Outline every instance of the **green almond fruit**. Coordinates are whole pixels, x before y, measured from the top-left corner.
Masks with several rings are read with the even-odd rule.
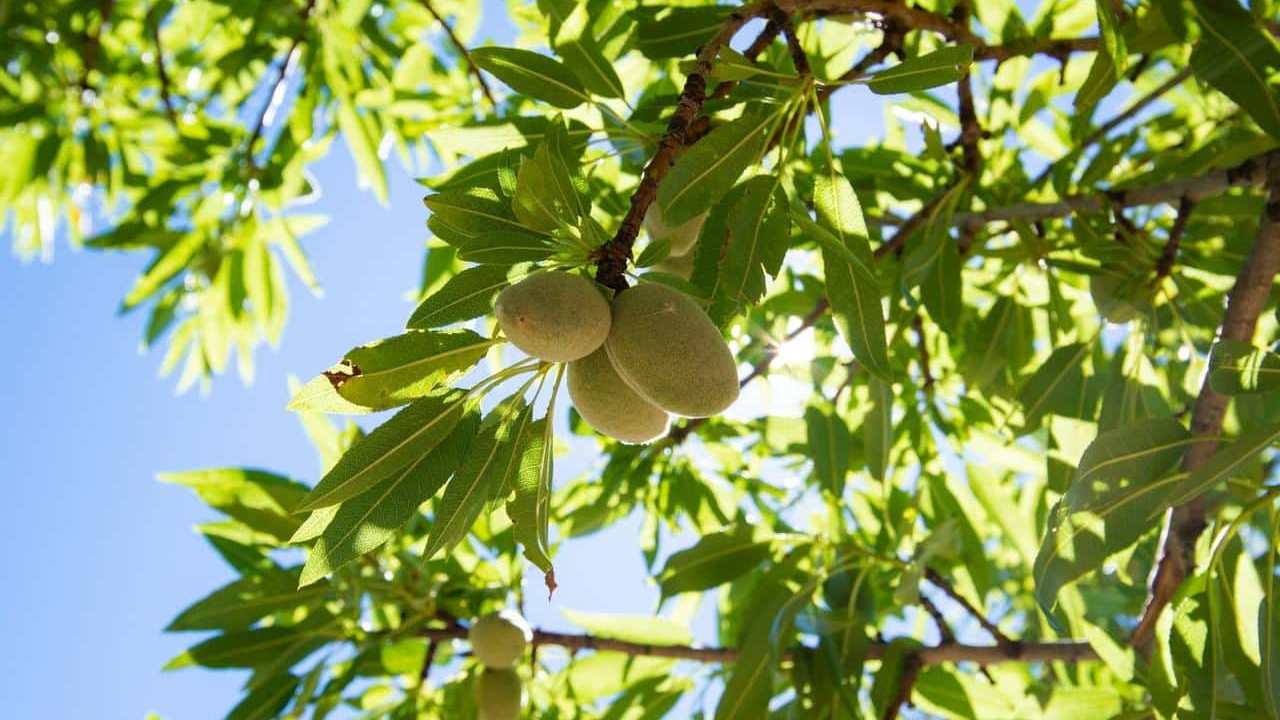
[[[643,283],[620,293],[614,300],[612,328],[605,345],[609,358],[621,378],[640,396],[670,413],[687,417],[708,417],[726,410],[737,398],[739,389],[736,364],[732,353],[716,327],[697,303],[686,295],[670,287],[654,283]]]
[[[502,291],[495,302],[495,316],[506,338],[525,353],[547,362],[569,362],[585,356],[599,348],[610,331],[610,312],[608,303],[593,283],[579,275],[557,271],[543,271],[531,275]]]
[[[469,629],[468,638],[475,658],[489,668],[512,668],[522,655],[532,635],[531,630],[520,615],[508,610],[504,610],[498,613],[487,615],[477,619]]]
[[[597,431],[626,443],[644,444],[666,434],[669,424],[669,416],[665,411],[646,400],[630,388],[614,368],[605,349],[601,349],[569,365],[567,382],[570,398],[582,417]]]
[[[490,669],[483,670],[478,679],[476,690],[479,720],[518,720],[521,712],[523,696],[522,682],[516,671],[508,669]]]

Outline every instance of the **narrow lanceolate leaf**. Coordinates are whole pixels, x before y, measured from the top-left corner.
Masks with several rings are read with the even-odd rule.
[[[157,477],[161,481],[185,486],[196,492],[205,503],[264,536],[268,543],[272,537],[283,543],[296,532],[301,520],[292,514],[292,508],[306,495],[306,486],[274,473],[246,468],[219,468],[173,473],[162,473]]]
[[[458,257],[464,261],[485,265],[502,265],[507,266],[524,262],[535,262],[547,259],[556,251],[548,236],[519,231],[499,231],[482,233],[471,240],[459,251]]]
[[[282,673],[256,687],[234,707],[226,717],[226,720],[270,720],[277,717],[279,713],[289,703],[299,683],[299,678],[291,673]]]
[[[892,446],[892,435],[893,431],[892,416],[893,397],[891,384],[874,377],[869,379],[868,387],[872,406],[863,420],[863,442],[868,471],[878,480],[884,480],[889,462],[889,453]]]
[[[625,90],[612,64],[605,57],[591,34],[591,17],[586,3],[579,3],[563,22],[556,34],[555,45],[558,54],[564,58],[569,68],[589,91],[599,96],[621,99],[625,97]]]
[[[867,228],[860,203],[848,179],[833,166],[828,164],[825,170],[815,177],[814,200],[815,211],[820,224],[834,234],[840,245],[851,251],[854,257],[866,264],[868,273],[871,259]]]
[[[958,332],[964,308],[962,304],[962,271],[963,265],[957,242],[944,242],[939,254],[920,281],[921,298],[932,319],[947,333]]]
[[[302,592],[296,591],[299,569],[295,567],[290,569],[275,568],[246,576],[225,585],[184,610],[167,626],[166,631],[215,630],[236,630],[246,628],[258,620],[273,613],[308,605],[325,596],[329,591],[328,584],[321,584]]]
[[[206,238],[203,233],[194,231],[182,237],[157,256],[140,277],[136,281],[122,302],[121,311],[132,309],[159,290],[166,283],[186,267],[203,246]]]
[[[354,444],[296,508],[295,512],[313,510],[337,504],[363,493],[424,455],[450,435],[465,413],[468,406],[465,394],[457,390],[417,400]]]
[[[452,244],[464,237],[468,240],[484,233],[501,232],[524,232],[528,231],[515,216],[506,202],[490,189],[482,187],[448,191],[426,196],[423,201],[431,213],[429,227],[439,220],[449,229],[443,239]]]
[[[805,410],[804,417],[807,433],[809,452],[814,462],[814,473],[821,486],[837,498],[842,496],[849,463],[850,445],[850,437],[848,428],[840,417],[834,413],[827,413],[815,407],[810,407]]]
[[[357,167],[361,186],[370,188],[380,203],[386,205],[388,197],[388,185],[384,164],[378,154],[379,134],[374,128],[376,122],[371,116],[363,116],[358,113],[353,102],[344,100],[338,103],[337,112],[338,123]]]
[[[773,546],[772,539],[767,535],[759,533],[747,526],[738,526],[731,529],[706,535],[693,547],[677,552],[670,557],[659,577],[660,588],[664,597],[680,593],[702,591],[725,583],[753,569],[770,555]]]
[[[423,559],[429,560],[442,550],[450,549],[466,536],[488,501],[493,497],[516,465],[518,454],[517,441],[524,436],[532,410],[519,398],[512,398],[495,408],[485,420],[479,432],[470,445],[463,461],[437,504]]]
[[[954,213],[959,200],[967,190],[968,182],[960,182],[952,186],[933,207],[921,232],[912,236],[902,264],[902,282],[905,287],[911,288],[921,284],[949,246],[953,249],[955,244],[950,235]]]
[[[641,615],[624,615],[584,612],[567,609],[560,610],[566,620],[588,632],[591,636],[630,642],[655,645],[686,645],[694,642],[688,626],[665,617]]]
[[[780,653],[774,638],[790,635],[790,615],[783,610],[794,595],[786,584],[773,578],[766,578],[762,588],[756,590],[743,616],[745,620],[738,637],[739,650],[714,716],[716,720],[763,720],[769,716],[769,700],[773,694],[773,677]],[[779,619],[788,627],[778,627]]]
[[[892,373],[888,360],[883,311],[878,283],[862,264],[851,261],[848,256],[823,245],[822,252],[828,300],[835,315],[836,325],[858,361],[873,375],[886,380],[891,379]]]
[[[777,177],[762,175],[743,182],[743,194],[728,217],[729,245],[725,253],[717,292],[737,303],[754,303],[765,293],[765,274],[773,276],[779,271],[788,246],[790,226],[786,195]]]
[[[1208,381],[1213,390],[1224,395],[1237,395],[1249,393],[1271,392],[1280,389],[1280,355],[1255,347],[1248,343],[1229,340],[1222,340],[1214,345],[1211,355]]]
[[[252,668],[277,660],[283,652],[309,637],[310,631],[297,627],[272,626],[263,628],[221,634],[193,646],[171,660],[163,667],[167,671],[195,665],[211,668]]]
[[[1254,16],[1237,3],[1218,0],[1195,0],[1193,6],[1200,23],[1200,37],[1190,58],[1190,64],[1197,77],[1227,96],[1247,112],[1258,125],[1274,138],[1280,138],[1280,100],[1270,78],[1280,64],[1280,49]]]
[[[420,505],[435,495],[458,467],[478,427],[479,415],[473,411],[468,413],[445,440],[420,458],[376,485],[372,489],[341,504],[308,556],[297,585],[303,587],[315,582],[362,555],[375,549],[396,535],[401,527],[417,512]]]
[[[508,279],[510,268],[499,265],[479,265],[463,270],[451,278],[436,292],[424,299],[414,311],[408,322],[409,328],[428,329],[476,318],[491,311],[495,296],[512,282]]]
[[[496,341],[485,338],[469,330],[434,332],[412,330],[406,333],[356,348],[348,352],[342,362],[323,375],[342,397],[358,405],[376,410],[394,407],[426,395],[454,379],[475,365]]]
[[[1127,547],[1155,526],[1151,520],[1152,515],[1167,507],[1167,494],[1181,476],[1170,475],[1191,442],[1190,433],[1173,418],[1155,418],[1101,433],[1084,452],[1067,492],[1051,511],[1045,536],[1034,563],[1035,592],[1040,605],[1050,617],[1060,590],[1064,585],[1101,566],[1108,556]]]
[[[710,209],[712,205],[730,190],[744,171],[762,155],[767,137],[766,129],[772,125],[775,118],[772,110],[765,108],[753,108],[736,120],[715,129],[684,153],[677,164],[667,174],[659,190],[658,200],[661,205],[665,222],[670,226],[676,226]]]
[[[540,143],[531,157],[526,158],[519,168],[512,208],[514,213],[525,226],[539,232],[550,232],[565,225],[575,226],[585,207],[574,181],[575,172],[564,153],[567,143],[562,126],[554,125],[548,127],[545,141]]]
[[[307,413],[325,413],[354,415],[371,413],[374,409],[353,403],[340,395],[328,377],[319,375],[298,388],[290,399],[287,408],[290,412]]]
[[[954,82],[964,76],[973,60],[974,47],[961,45],[943,48],[919,57],[912,58],[873,76],[869,82],[869,88],[876,94],[894,94],[920,91]]]
[[[473,50],[471,55],[476,65],[494,75],[519,93],[545,101],[557,107],[567,109],[576,107],[587,99],[581,83],[575,74],[557,60],[531,51],[514,48],[485,47]]]
[[[649,59],[663,59],[680,57],[693,52],[716,34],[733,8],[727,5],[693,7],[675,7],[658,19],[643,17],[637,21],[636,48]]]
[[[1174,505],[1185,503],[1195,498],[1243,470],[1244,466],[1258,454],[1280,440],[1280,423],[1271,423],[1251,430],[1243,434],[1234,442],[1221,448],[1206,462],[1176,487],[1171,494],[1169,502]]]
[[[921,644],[918,640],[908,637],[893,638],[885,649],[880,668],[874,678],[870,694],[876,717],[888,717],[886,712],[895,701],[901,689],[903,676],[907,671],[907,664]]]
[[[552,572],[549,537],[550,502],[553,460],[553,425],[546,417],[532,424],[529,430],[529,440],[522,451],[514,485],[515,495],[506,505],[506,511],[512,523],[515,540],[522,546],[525,557],[546,574]]]
[[[1025,383],[1018,393],[1018,398],[1023,407],[1024,419],[1024,430],[1032,430],[1038,427],[1045,414],[1054,413],[1075,417],[1079,416],[1086,395],[1084,386],[1085,380],[1082,364],[1088,353],[1088,345],[1083,343],[1073,343],[1056,349]]]
[[[1259,652],[1261,663],[1261,682],[1264,698],[1270,717],[1280,717],[1280,595],[1277,591],[1275,576],[1276,550],[1273,544],[1269,548],[1266,560],[1264,578],[1262,584],[1264,593],[1258,608],[1257,623]],[[1274,542],[1275,538],[1269,538]]]

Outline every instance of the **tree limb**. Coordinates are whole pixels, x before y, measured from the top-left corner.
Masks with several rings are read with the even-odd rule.
[[[436,9],[430,0],[419,0],[426,10],[439,24],[445,32],[448,38],[467,66],[468,70],[475,78],[481,90],[491,107],[497,107],[497,103],[487,82],[478,67],[474,63],[468,50],[456,35],[448,22]]]
[[[1280,164],[1270,161],[1264,171],[1270,191],[1254,244],[1229,295],[1219,335],[1220,340],[1252,342],[1257,321],[1271,293],[1276,275],[1280,270]],[[1206,526],[1204,497],[1200,497],[1171,510],[1162,542],[1162,554],[1152,577],[1148,602],[1131,639],[1133,646],[1144,649],[1150,644],[1158,617],[1194,567],[1194,550],[1197,539]],[[1182,466],[1185,471],[1192,472],[1204,465],[1216,452],[1228,398],[1213,391],[1206,378],[1195,403],[1190,428],[1192,436],[1202,439],[1190,446],[1183,458]]]
[[[1097,655],[1086,641],[1055,641],[1054,642],[1020,643],[1007,649],[999,646],[945,643],[922,648],[916,653],[923,665],[951,662],[970,662],[985,665],[1007,662],[1043,662],[1054,661],[1075,662],[1097,660]],[[664,657],[706,663],[723,663],[736,661],[737,649],[728,647],[700,647],[685,645],[662,645],[631,642],[582,634],[565,633],[534,629],[532,644],[558,646],[572,651],[589,650],[618,652],[633,656]],[[425,628],[419,634],[430,641],[439,642],[466,638],[467,630],[461,627]],[[877,660],[883,658],[886,644],[877,642],[868,646],[866,659]]]
[[[1202,175],[1172,180],[1115,191],[1069,195],[1058,201],[1046,203],[1027,202],[970,213],[957,213],[953,221],[958,225],[980,225],[997,220],[1026,220],[1031,221],[1070,216],[1077,212],[1097,212],[1112,207],[1126,207],[1179,201],[1184,197],[1193,202],[1217,195],[1232,188],[1262,185],[1270,167],[1280,166],[1280,151],[1273,150],[1250,158],[1235,166],[1211,171]]]

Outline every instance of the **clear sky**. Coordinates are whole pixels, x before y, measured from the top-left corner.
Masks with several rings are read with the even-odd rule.
[[[221,717],[235,702],[244,674],[198,670],[160,673],[163,663],[202,635],[165,635],[160,631],[184,606],[233,577],[191,527],[216,517],[186,490],[154,481],[156,472],[228,465],[259,466],[314,483],[318,463],[296,420],[285,411],[287,375],[310,377],[353,345],[399,332],[411,308],[404,296],[417,285],[426,231],[421,188],[397,165],[392,168],[389,208],[354,187],[355,168],[342,146],[314,168],[325,194],[313,211],[330,214],[332,222],[304,242],[326,294],[318,300],[293,281],[290,316],[280,349],[257,352],[257,381],[247,387],[232,375],[216,380],[211,394],[174,396],[174,378],[157,379],[158,354],[138,355],[143,314],[116,317],[118,303],[147,259],[139,255],[75,252],[62,243],[49,266],[0,257],[0,329],[8,371],[0,406],[0,456],[4,466],[7,516],[0,525],[0,543],[16,552],[0,569],[0,638],[0,691],[7,718],[139,718],[148,711],[183,720]],[[634,543],[638,524],[634,518],[601,535],[564,545],[556,559],[562,586],[551,605],[537,592],[529,592],[529,619],[542,626],[566,628],[557,607],[607,612],[652,612],[657,599]],[[881,132],[881,105],[857,87],[837,94],[836,127],[844,142],[860,142]],[[709,602],[696,625],[698,638],[712,642]],[[488,20],[480,38],[509,38],[509,28]],[[575,473],[563,465],[556,470],[562,479]]]

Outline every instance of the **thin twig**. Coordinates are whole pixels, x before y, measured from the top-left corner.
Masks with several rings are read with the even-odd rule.
[[[94,31],[86,34],[85,43],[82,54],[83,71],[80,80],[80,89],[84,91],[94,89],[88,78],[96,68],[101,46],[101,33],[110,22],[115,8],[115,0],[101,0],[99,7],[99,22]]]
[[[785,41],[796,71],[800,77],[809,77],[812,73],[809,61],[796,33],[795,28],[789,16],[780,10],[775,10],[777,20],[780,24]]]
[[[1044,662],[1053,661],[1076,662],[1097,660],[1097,656],[1089,644],[1083,641],[1051,641],[1053,642],[1018,643],[1008,648],[992,645],[977,645],[961,643],[943,643],[922,648],[916,652],[923,666],[948,662],[972,662],[983,665],[1011,662]],[[627,655],[671,658],[706,663],[728,663],[737,659],[737,649],[729,647],[701,647],[689,645],[667,645],[631,642],[582,634],[565,633],[534,629],[532,643],[540,646],[551,645],[574,651],[588,650],[620,652]],[[461,627],[425,628],[419,635],[429,640],[440,642],[466,638],[467,630]],[[883,659],[887,644],[878,640],[867,648],[866,658],[872,660]],[[783,658],[789,658],[791,653],[784,653]]]
[[[755,59],[776,40],[783,28],[779,22],[777,16],[772,16],[760,33],[743,53],[748,59]],[[728,80],[719,83],[707,99],[718,99],[726,97],[738,85],[738,81]]]
[[[1194,206],[1194,202],[1184,196],[1179,203],[1176,216],[1161,254],[1156,266],[1156,282],[1166,277],[1171,273],[1179,248],[1181,240],[1189,220],[1190,215]]]
[[[158,77],[160,84],[160,94],[168,119],[173,126],[177,127],[176,113],[171,92],[171,85],[164,58],[164,53],[160,33],[160,19],[156,18],[156,22],[152,23],[152,37],[156,50],[156,65]]]
[[[1253,339],[1257,321],[1270,296],[1276,275],[1280,270],[1280,164],[1268,163],[1265,175],[1270,190],[1253,246],[1230,292],[1219,335],[1220,339],[1247,342]],[[1159,617],[1193,567],[1196,541],[1206,525],[1206,510],[1204,498],[1200,497],[1171,510],[1162,541],[1162,552],[1151,581],[1148,601],[1130,642],[1144,651],[1149,646]],[[1193,437],[1204,438],[1192,444],[1182,459],[1182,467],[1188,474],[1203,466],[1216,453],[1228,399],[1214,391],[1206,379],[1196,400],[1190,430]]]
[[[926,568],[926,579],[964,609],[994,640],[999,646],[1008,648],[1014,646],[1016,642],[1007,637],[995,624],[990,621],[980,609],[974,606],[962,595],[955,588],[945,577],[931,568]]]
[[[932,395],[935,380],[931,368],[930,355],[928,350],[921,316],[917,313],[913,320],[913,328],[917,337],[922,379],[922,389],[926,395]]]
[[[488,84],[478,67],[474,63],[468,50],[456,35],[449,23],[436,9],[430,0],[420,0],[423,6],[441,26],[444,30],[451,43],[467,65],[469,71],[475,78],[482,92],[492,107],[497,107],[497,103]]]
[[[886,707],[884,712],[881,716],[882,720],[896,720],[903,706],[909,703],[914,684],[924,663],[918,653],[912,653],[904,659],[896,695]]]
[[[254,156],[253,151],[254,146],[261,137],[265,127],[266,119],[276,100],[276,95],[281,90],[286,79],[294,56],[303,41],[306,34],[306,23],[314,9],[317,0],[308,0],[302,11],[303,27],[292,40],[274,79],[270,86],[270,90],[244,147],[251,172],[256,172],[260,169]]]

